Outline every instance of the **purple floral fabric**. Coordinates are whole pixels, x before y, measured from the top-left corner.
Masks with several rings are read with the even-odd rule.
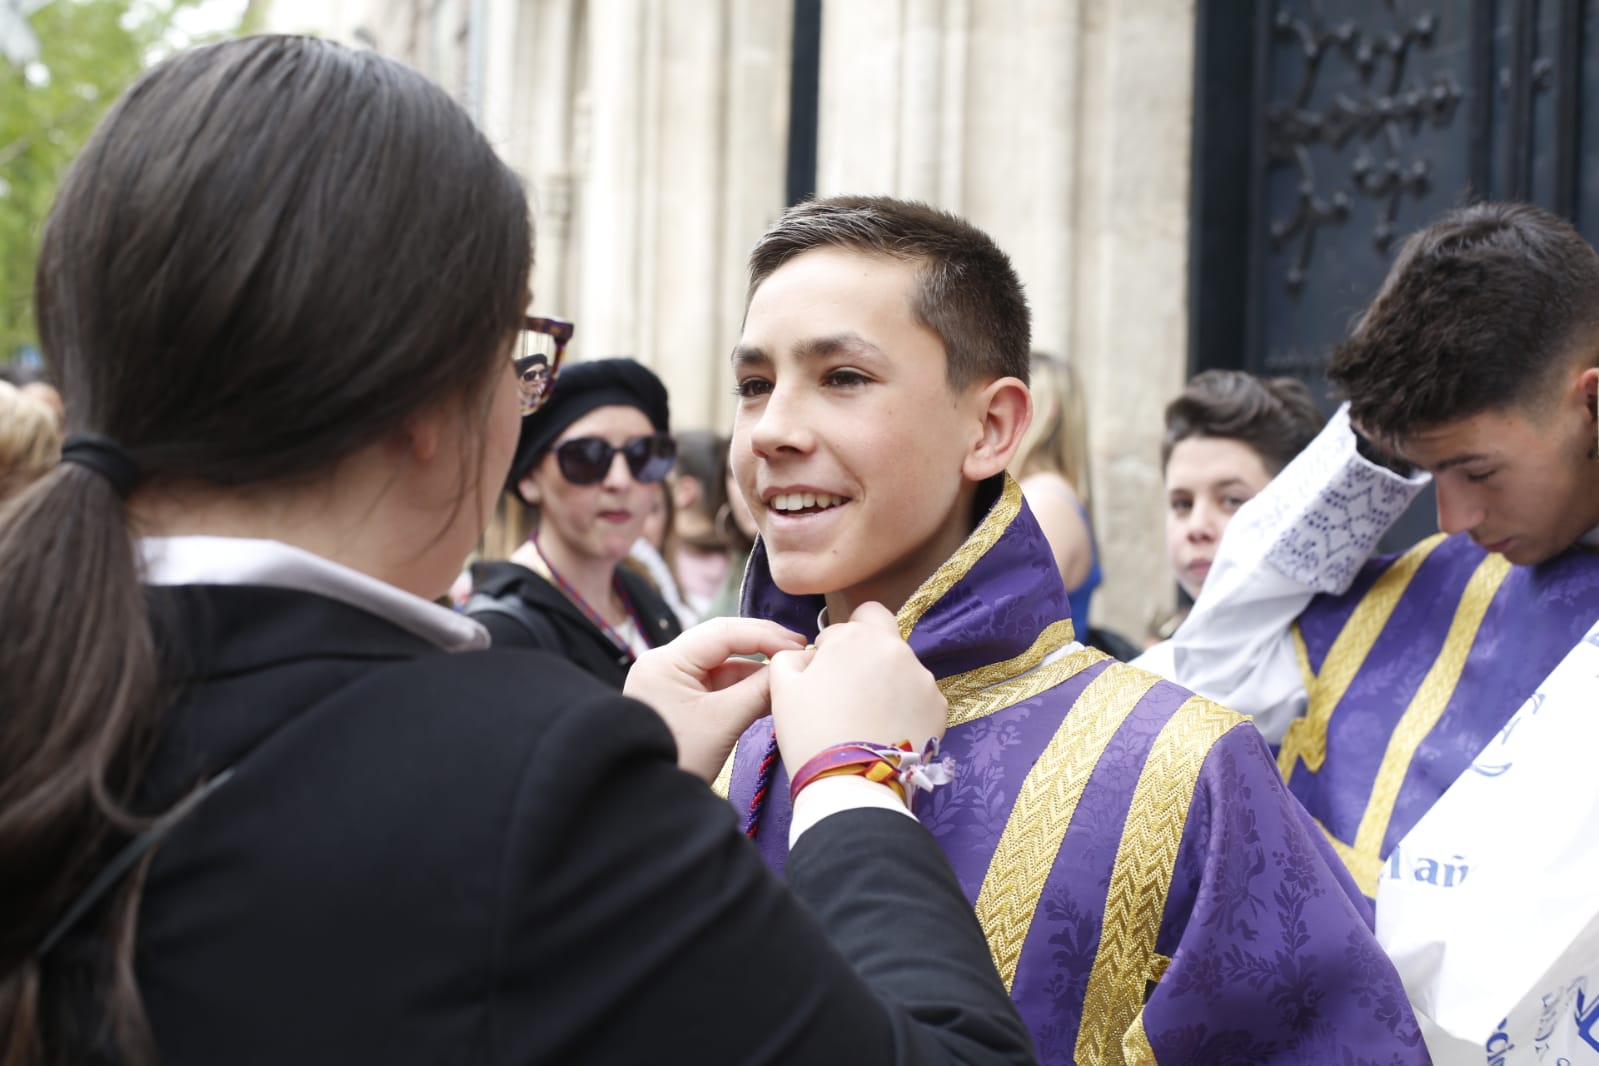
[[[1396,974],[1371,935],[1371,916],[1312,822],[1287,791],[1259,733],[1241,719],[1203,753],[1155,941],[1155,954],[1171,961],[1161,976],[1140,989],[1143,1030],[1160,1064],[1421,1063],[1429,1061]],[[1149,688],[1115,732],[1094,766],[1038,898],[1024,901],[1032,913],[1011,990],[1045,1063],[1073,1063],[1085,1021],[1085,1001],[1101,944],[1110,885],[1139,778],[1156,738],[1192,694],[1163,681]],[[1100,661],[1033,697],[948,730],[944,749],[957,760],[957,780],[919,801],[918,815],[947,852],[965,891],[975,902],[1022,784],[1067,716],[1110,713],[1081,695],[1110,663]],[[978,564],[918,620],[909,640],[939,678],[1020,655],[1050,623],[1069,616],[1066,594],[1035,523],[1024,507]],[[820,603],[786,596],[771,583],[763,553],[756,548],[745,592],[745,609],[813,634]],[[779,763],[757,813],[756,845],[779,872],[787,852],[788,783]],[[771,722],[766,718],[747,730],[735,754],[729,799],[748,814],[760,782],[758,767],[771,745]],[[1121,1062],[1121,1033],[1112,1033],[1104,1045],[1111,1062]]]

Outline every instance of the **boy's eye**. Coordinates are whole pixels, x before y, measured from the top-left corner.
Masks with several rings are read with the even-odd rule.
[[[1191,509],[1192,505],[1192,501],[1187,499],[1171,499],[1169,502],[1169,508],[1172,513],[1180,516],[1188,513]]]
[[[846,387],[867,384],[870,379],[864,374],[853,369],[841,368],[827,372],[824,381],[830,385]]]
[[[1493,477],[1496,472],[1495,470],[1489,470],[1478,472],[1471,472],[1466,474],[1467,481],[1474,483],[1481,483],[1486,481]]]
[[[1248,500],[1244,498],[1233,496],[1226,496],[1222,501],[1224,509],[1229,513],[1235,512],[1245,504]]]
[[[739,380],[734,387],[734,394],[740,398],[747,399],[766,394],[771,391],[771,383],[763,379],[751,377]]]

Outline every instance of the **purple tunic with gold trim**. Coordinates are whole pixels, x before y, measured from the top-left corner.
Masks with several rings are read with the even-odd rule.
[[[1370,932],[1370,918],[1309,818],[1287,792],[1259,733],[1239,716],[1172,684],[1074,644],[1066,595],[1046,542],[1009,477],[973,536],[905,603],[900,627],[951,703],[945,750],[958,761],[956,781],[918,802],[918,814],[948,854],[987,934],[993,955],[1046,1063],[1426,1063],[1428,1059],[1398,978]],[[782,870],[790,818],[787,784],[766,718],[744,733],[722,782],[769,862]],[[814,635],[821,598],[788,597],[774,586],[759,545],[746,577],[744,611]]]
[[[1380,867],[1395,845],[1463,772],[1599,616],[1599,553],[1577,547],[1537,567],[1511,566],[1502,556],[1489,554],[1464,535],[1436,535],[1400,556],[1371,560],[1344,595],[1317,597],[1299,617],[1294,632],[1308,696],[1307,713],[1288,727],[1278,754],[1279,767],[1293,792],[1320,823],[1366,897],[1375,896]]]

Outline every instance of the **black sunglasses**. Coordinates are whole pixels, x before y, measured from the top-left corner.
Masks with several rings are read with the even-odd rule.
[[[592,485],[603,481],[609,471],[618,452],[623,455],[634,479],[642,483],[650,483],[662,481],[673,467],[677,451],[676,441],[665,433],[634,438],[621,447],[617,447],[602,439],[593,437],[574,438],[561,444],[554,449],[558,468],[567,481],[576,485]]]

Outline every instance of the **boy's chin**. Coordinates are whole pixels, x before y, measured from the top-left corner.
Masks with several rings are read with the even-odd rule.
[[[770,560],[770,571],[772,579],[779,590],[790,596],[824,596],[838,589],[840,584],[834,575],[820,571],[817,567],[802,564],[786,566],[776,560]]]

